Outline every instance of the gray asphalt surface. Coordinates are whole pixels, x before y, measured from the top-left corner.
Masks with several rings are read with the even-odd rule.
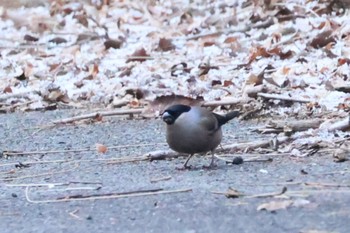
[[[146,161],[128,163],[110,164],[102,159],[138,156],[150,151],[166,149],[165,141],[163,123],[159,120],[128,120],[117,118],[106,118],[100,123],[58,126],[38,130],[37,126],[45,125],[52,120],[74,115],[72,111],[45,112],[19,113],[0,115],[0,150],[25,151],[35,151],[73,149],[94,147],[96,142],[109,146],[134,145],[110,150],[105,154],[100,154],[95,151],[55,153],[42,155],[38,154],[20,156],[2,157],[0,161],[0,232],[195,232],[338,232],[343,233],[350,232],[350,196],[349,187],[306,186],[297,182],[313,182],[349,185],[349,162],[335,163],[330,155],[316,154],[311,157],[297,158],[286,155],[275,155],[272,162],[247,162],[240,165],[227,165],[221,161],[217,162],[218,167],[211,170],[201,169],[202,165],[208,165],[211,158],[195,157],[190,163],[196,168],[182,172],[176,169],[184,162],[185,158],[181,157],[172,160]],[[54,203],[33,203],[29,201],[55,200],[74,195],[97,195],[153,189],[173,190],[186,189],[193,189],[189,192],[164,194],[114,199],[73,201]],[[233,122],[224,126],[224,143],[253,141],[260,137],[247,129],[254,124]],[[231,187],[245,194],[250,195],[281,191],[284,185],[288,188],[287,194],[294,190],[304,190],[304,195],[293,195],[288,199],[270,197],[256,198],[229,198],[211,192],[216,191],[224,192]],[[291,206],[274,211],[257,210],[259,205],[273,201],[284,201],[289,200],[304,204]],[[40,187],[36,184],[70,183],[71,184],[51,187]],[[30,200],[26,199],[26,186],[33,184],[28,193]],[[134,146],[141,144],[153,144],[150,146]],[[27,167],[28,162],[37,162]],[[297,183],[288,185],[284,182]],[[309,194],[305,190],[313,190]]]

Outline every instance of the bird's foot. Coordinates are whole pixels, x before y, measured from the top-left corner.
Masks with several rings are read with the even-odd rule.
[[[189,170],[193,168],[191,165],[184,165],[180,167],[176,167],[176,170]]]
[[[218,167],[215,163],[211,163],[208,165],[203,165],[202,168],[205,169],[213,169],[217,167]]]

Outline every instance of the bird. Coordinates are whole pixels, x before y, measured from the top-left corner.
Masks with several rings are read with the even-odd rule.
[[[234,111],[230,112],[225,115],[220,115],[212,112],[202,107],[179,104],[175,104],[166,108],[161,115],[162,119],[166,124],[166,141],[171,149],[179,153],[189,154],[182,168],[188,169],[192,167],[187,164],[194,154],[199,153],[203,153],[211,151],[212,157],[210,165],[206,167],[210,168],[214,166],[214,151],[221,142],[222,138],[222,133],[221,126],[239,115],[240,111]]]

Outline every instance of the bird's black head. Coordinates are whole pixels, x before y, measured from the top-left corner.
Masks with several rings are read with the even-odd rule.
[[[190,111],[191,107],[187,105],[177,104],[179,105],[173,105],[167,108],[162,114],[162,119],[166,124],[170,125],[174,123],[175,121],[182,113]]]

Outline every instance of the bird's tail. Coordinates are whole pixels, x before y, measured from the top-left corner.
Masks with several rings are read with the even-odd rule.
[[[230,112],[225,115],[221,115],[214,113],[214,116],[217,118],[219,125],[220,126],[227,123],[230,120],[234,118],[239,116],[240,114],[240,112],[238,111],[234,111]]]

